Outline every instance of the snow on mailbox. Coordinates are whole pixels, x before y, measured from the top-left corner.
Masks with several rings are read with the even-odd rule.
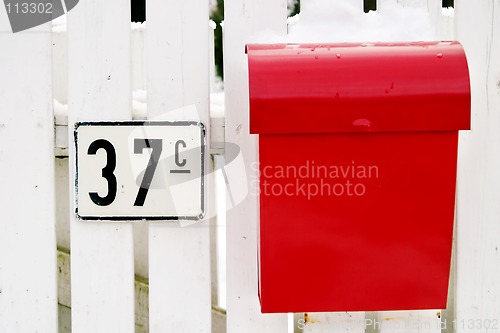
[[[465,54],[459,42],[422,42],[416,43],[340,44],[322,45],[248,45],[250,113],[250,133],[259,135],[259,179],[260,199],[259,248],[259,293],[262,312],[348,311],[431,309],[446,308],[454,220],[458,131],[470,129],[470,84]]]

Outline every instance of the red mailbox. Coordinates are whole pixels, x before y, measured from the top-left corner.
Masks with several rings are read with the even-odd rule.
[[[259,245],[259,290],[262,312],[353,311],[436,309],[446,308],[451,256],[455,201],[458,131],[470,129],[470,88],[467,61],[459,42],[424,42],[420,43],[337,44],[325,45],[248,45],[250,109],[250,133],[259,135],[260,204]]]

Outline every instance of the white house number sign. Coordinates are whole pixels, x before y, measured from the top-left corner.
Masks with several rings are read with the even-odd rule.
[[[197,220],[204,218],[204,175],[205,129],[202,123],[183,121],[172,122],[162,121],[127,121],[125,122],[82,122],[75,124],[76,170],[75,184],[76,214],[82,220]]]

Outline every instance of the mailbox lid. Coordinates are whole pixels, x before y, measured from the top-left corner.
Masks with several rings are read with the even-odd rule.
[[[255,134],[362,132],[432,131],[470,130],[470,87],[468,67],[464,51],[459,42],[445,42],[338,44],[291,44],[247,45],[249,76],[250,120],[250,133]]]

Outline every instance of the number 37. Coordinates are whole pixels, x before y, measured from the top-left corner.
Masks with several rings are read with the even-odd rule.
[[[96,192],[90,192],[88,193],[92,201],[99,206],[108,206],[115,200],[117,192],[117,180],[114,173],[116,166],[116,153],[115,148],[112,143],[104,139],[97,139],[90,144],[87,153],[89,155],[95,155],[99,149],[103,149],[106,153],[106,157],[107,161],[101,173],[102,177],[107,181],[107,194],[102,197]],[[143,206],[153,178],[157,166],[163,149],[162,139],[156,139],[136,138],[134,141],[134,154],[142,154],[145,149],[153,149],[139,189],[133,206]]]

